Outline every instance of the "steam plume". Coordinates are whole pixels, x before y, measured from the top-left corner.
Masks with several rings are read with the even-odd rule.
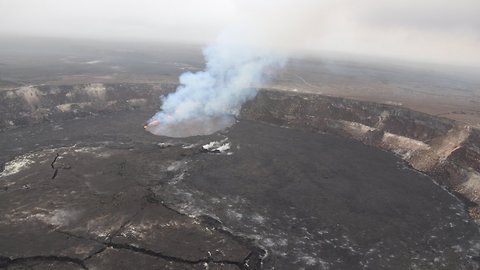
[[[283,58],[258,48],[254,48],[246,45],[231,42],[221,37],[216,43],[205,48],[203,52],[206,62],[206,67],[204,71],[193,73],[189,72],[183,73],[180,77],[180,85],[175,92],[162,98],[161,111],[154,115],[148,122],[156,125],[151,124],[146,128],[154,134],[175,137],[181,137],[210,134],[232,125],[240,110],[242,103],[256,96],[256,87],[260,86],[267,79],[272,70],[281,66],[284,62]]]
[[[227,30],[222,33],[215,43],[205,48],[203,52],[206,62],[206,67],[204,71],[194,73],[188,72],[180,75],[180,85],[175,92],[163,97],[161,110],[150,119],[147,130],[155,134],[173,137],[183,137],[210,134],[232,125],[244,102],[255,97],[257,88],[268,80],[273,71],[285,63],[285,56],[289,50],[305,41],[305,29],[311,26],[312,18],[318,16],[318,5],[316,0],[300,0],[294,2],[285,0],[243,0],[236,2],[239,9],[243,11]]]

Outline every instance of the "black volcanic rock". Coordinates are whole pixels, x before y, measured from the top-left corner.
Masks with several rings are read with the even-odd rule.
[[[5,93],[3,101],[14,100],[10,113],[2,114],[5,129],[0,134],[0,160],[3,164],[0,181],[0,268],[105,269],[131,268],[196,269],[258,269],[300,269],[383,269],[388,268],[453,269],[476,269],[478,265],[478,227],[468,216],[478,212],[476,207],[467,210],[462,202],[435,183],[436,179],[474,198],[476,187],[469,182],[478,170],[478,130],[458,123],[392,106],[305,94],[264,91],[253,101],[245,105],[239,122],[227,131],[209,136],[175,139],[153,136],[140,126],[155,111],[158,101],[141,102],[142,97],[155,96],[163,90],[131,85],[83,85],[74,87],[42,87]],[[205,144],[223,141],[232,145],[228,154],[200,154]],[[408,164],[435,177],[431,178],[412,169]],[[159,147],[158,142],[168,142],[168,147]],[[72,97],[55,97],[56,92]],[[100,94],[102,100],[91,99]],[[218,148],[204,149],[209,153]]]

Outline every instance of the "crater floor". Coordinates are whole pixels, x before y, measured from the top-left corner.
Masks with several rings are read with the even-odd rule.
[[[211,136],[176,139],[155,136],[145,132],[141,125],[151,114],[143,112],[121,112],[81,119],[16,128],[0,133],[0,161],[5,165],[0,177],[0,268],[13,269],[261,269],[310,269],[478,269],[480,238],[478,226],[469,220],[462,202],[434,183],[432,179],[411,169],[400,159],[391,154],[349,139],[242,120],[228,130]],[[205,150],[202,146],[214,141],[227,146],[220,151]]]

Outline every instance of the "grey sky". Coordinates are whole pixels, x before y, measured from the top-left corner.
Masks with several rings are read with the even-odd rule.
[[[480,66],[480,0],[474,0],[330,0],[326,1],[302,0],[102,0],[0,0],[0,34],[44,36],[147,41],[173,41],[203,43],[212,42],[226,27],[244,24],[257,31],[250,43],[260,40],[273,49],[281,48],[296,51],[336,52],[465,65]]]

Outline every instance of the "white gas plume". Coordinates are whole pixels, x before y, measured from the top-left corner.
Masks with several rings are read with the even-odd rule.
[[[314,15],[309,8],[313,1],[306,0],[302,1],[305,5],[295,3],[289,11],[288,17],[285,12],[290,1],[244,1],[238,3],[242,11],[234,23],[225,30],[214,43],[205,48],[203,52],[206,62],[205,70],[196,73],[186,72],[180,76],[180,85],[175,92],[163,97],[161,110],[149,120],[146,129],[154,134],[175,137],[183,137],[210,134],[232,125],[244,102],[255,97],[258,88],[269,79],[272,74],[285,63],[289,51],[295,44],[304,40],[298,33],[302,33],[310,15]]]
[[[150,119],[147,130],[155,134],[173,137],[182,137],[209,134],[232,125],[235,121],[235,117],[239,112],[242,104],[256,95],[256,87],[261,85],[268,77],[268,73],[281,66],[284,61],[282,57],[252,48],[221,40],[203,50],[206,61],[206,67],[204,71],[194,73],[188,72],[180,75],[180,85],[175,92],[163,97],[161,110]]]

